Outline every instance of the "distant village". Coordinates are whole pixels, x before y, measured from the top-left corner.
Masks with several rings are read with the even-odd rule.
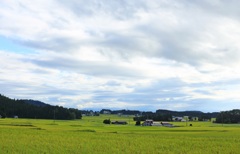
[[[209,121],[214,122],[218,113],[205,113],[198,111],[184,111],[180,112],[178,111],[162,110],[158,110],[155,112],[150,112],[152,111],[147,112],[143,112],[135,110],[115,110],[113,111],[109,109],[103,109],[99,112],[95,111],[82,111],[82,116],[98,116],[101,114],[108,115],[112,114],[117,115],[120,117],[133,117],[133,120],[136,121],[136,125],[149,126],[161,126],[172,127],[174,126],[168,122],[172,121],[176,122],[180,122],[201,121]],[[123,125],[127,124],[127,121],[111,121],[107,119],[106,118],[105,124],[119,124]]]

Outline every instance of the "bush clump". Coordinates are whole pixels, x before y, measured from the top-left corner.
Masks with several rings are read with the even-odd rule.
[[[105,124],[111,124],[111,123],[110,119],[106,119],[102,122]]]
[[[139,126],[141,125],[141,121],[137,120],[139,121],[136,121],[136,124],[134,125]]]

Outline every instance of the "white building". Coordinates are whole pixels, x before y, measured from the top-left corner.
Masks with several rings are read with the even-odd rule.
[[[109,111],[103,111],[103,114],[111,114],[111,112]]]

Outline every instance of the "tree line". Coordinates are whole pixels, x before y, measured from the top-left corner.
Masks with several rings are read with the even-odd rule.
[[[216,123],[240,123],[240,111],[239,109],[235,109],[233,110],[220,112],[217,117],[216,119]]]
[[[204,121],[209,120],[212,118],[216,118],[219,113],[219,112],[206,113],[199,111],[173,111],[160,109],[156,111],[156,114],[165,115],[169,115],[173,116],[178,117],[188,116],[190,120],[193,117],[198,117],[199,122],[200,121]]]
[[[37,105],[33,103],[35,101],[31,100],[19,100],[11,99],[7,97],[0,94],[0,114],[2,118],[11,117],[17,116],[21,118],[28,118],[47,119],[71,120],[74,119],[81,119],[82,117],[81,111],[77,109],[70,108],[66,108],[59,106],[53,106],[48,104],[42,105]]]

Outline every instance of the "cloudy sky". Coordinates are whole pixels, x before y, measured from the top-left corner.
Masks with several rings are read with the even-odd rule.
[[[136,109],[146,111],[154,111],[158,109],[165,109],[182,111],[189,110],[197,110],[208,112],[227,110],[240,108],[240,1],[236,0],[225,1],[221,0],[180,0],[86,0],[30,0],[1,0],[0,6],[0,93],[12,98],[39,100],[49,104],[82,109],[92,109],[96,110],[104,108],[115,109]]]

